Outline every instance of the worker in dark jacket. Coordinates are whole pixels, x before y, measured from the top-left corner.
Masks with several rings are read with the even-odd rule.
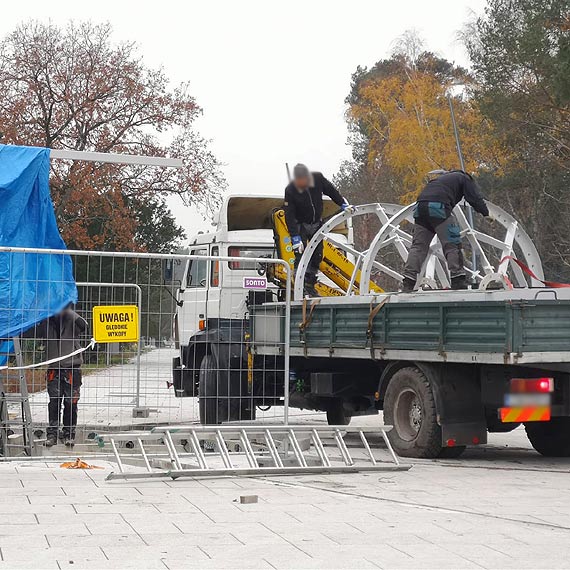
[[[87,322],[74,311],[70,305],[58,314],[41,322],[22,335],[29,338],[42,339],[46,341],[46,361],[57,360],[49,365],[46,375],[49,400],[48,407],[48,415],[49,425],[47,429],[46,447],[51,447],[57,443],[58,435],[69,448],[74,446],[77,421],[78,402],[80,395],[80,387],[82,382],[81,367],[83,361],[81,353],[72,354],[81,348],[80,340],[85,334],[87,330]],[[61,414],[63,406],[63,424],[61,420]]]
[[[297,164],[293,171],[293,181],[285,188],[285,213],[286,223],[291,237],[293,250],[295,254],[295,272],[305,247],[322,225],[323,201],[323,195],[330,197],[336,204],[344,210],[350,207],[348,203],[341,195],[332,183],[319,172],[311,172],[304,164]],[[323,252],[323,245],[321,241],[310,261],[305,276],[305,292],[311,296],[317,296],[315,289],[319,267]]]
[[[439,171],[434,179],[429,181],[420,194],[413,214],[414,222],[413,240],[404,271],[403,291],[410,292],[415,286],[418,275],[427,256],[432,238],[437,234],[445,255],[451,278],[452,289],[462,289],[466,287],[466,278],[459,225],[452,213],[455,206],[464,198],[476,211],[484,216],[489,216],[489,211],[484,199],[471,176],[463,171]]]

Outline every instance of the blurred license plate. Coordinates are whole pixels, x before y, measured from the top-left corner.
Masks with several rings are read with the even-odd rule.
[[[551,394],[509,394],[511,393],[505,395],[504,403],[506,407],[537,407],[550,406],[551,402]]]

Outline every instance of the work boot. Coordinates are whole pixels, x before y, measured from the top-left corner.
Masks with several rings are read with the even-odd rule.
[[[464,276],[457,276],[451,278],[451,289],[456,290],[462,290],[467,289],[467,284],[466,277]]]
[[[75,443],[75,439],[73,437],[69,436],[65,438],[64,443],[65,446],[70,448],[74,447]]]
[[[48,435],[45,442],[45,446],[47,447],[51,447],[57,444],[57,436],[55,435]]]
[[[413,292],[415,285],[415,280],[405,277],[403,280],[401,291],[405,293],[408,293]]]

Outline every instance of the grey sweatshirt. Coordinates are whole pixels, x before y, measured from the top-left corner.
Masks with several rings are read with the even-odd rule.
[[[28,338],[45,339],[47,347],[47,351],[46,360],[50,360],[67,355],[81,348],[80,340],[84,336],[87,329],[87,322],[73,310],[69,309],[65,309],[62,313],[41,322],[24,333],[24,337]],[[76,368],[81,366],[83,362],[82,354],[78,354],[49,365],[49,368]]]

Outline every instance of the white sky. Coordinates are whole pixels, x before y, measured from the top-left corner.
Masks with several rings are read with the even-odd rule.
[[[302,162],[332,178],[343,159],[350,158],[344,114],[351,76],[358,65],[369,66],[389,55],[395,39],[408,29],[417,29],[429,49],[459,64],[467,65],[467,56],[456,35],[466,20],[484,9],[485,0],[286,0],[195,0],[150,2],[146,0],[99,0],[92,2],[73,0],[26,0],[3,6],[0,22],[0,35],[5,35],[20,22],[31,18],[63,24],[69,19],[112,22],[117,40],[133,40],[139,43],[141,52],[149,66],[163,65],[174,83],[190,79],[192,92],[205,113],[197,125],[203,135],[212,140],[212,149],[221,161],[232,193],[281,193],[286,183],[285,163]],[[177,204],[175,209],[178,220],[190,235],[207,226],[191,208],[185,209]]]

